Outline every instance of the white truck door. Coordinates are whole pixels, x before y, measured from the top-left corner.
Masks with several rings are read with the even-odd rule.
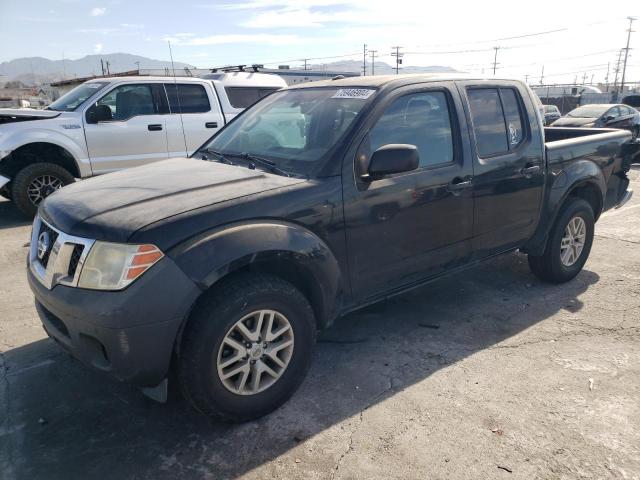
[[[85,132],[88,150],[94,175],[136,166],[168,158],[165,115],[160,114],[161,97],[164,93],[161,84],[141,83],[132,83],[117,86],[107,93],[95,103],[95,107],[108,114],[107,109],[111,111],[110,120],[88,123],[85,117]]]
[[[179,81],[175,83],[164,83],[169,102],[170,113],[167,117],[168,151],[170,157],[190,155],[208,139],[218,131],[225,123],[217,98],[211,86],[199,83],[188,83]]]

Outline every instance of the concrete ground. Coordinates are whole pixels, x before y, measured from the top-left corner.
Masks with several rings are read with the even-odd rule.
[[[216,478],[350,479],[354,478],[513,479],[640,478],[640,194],[625,207],[606,214],[597,224],[594,248],[583,272],[575,280],[560,286],[543,284],[529,273],[524,255],[512,254],[343,318],[321,336],[307,381],[287,405],[264,419],[241,425],[216,424],[191,411],[183,401],[155,404],[130,386],[118,383],[74,361],[45,336],[36,315],[23,270],[30,227],[6,201],[0,204],[0,479],[136,478],[141,479]],[[633,171],[635,191],[640,192],[640,171]]]

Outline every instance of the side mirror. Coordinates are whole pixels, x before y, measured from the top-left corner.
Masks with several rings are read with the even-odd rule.
[[[606,115],[608,116],[603,117],[603,121],[606,123],[607,123],[613,120],[614,118],[614,117],[610,115]]]
[[[388,175],[411,171],[417,169],[419,165],[419,154],[416,146],[407,144],[388,144],[381,147],[374,152],[369,163],[368,173],[364,177],[365,179],[374,180]]]
[[[99,105],[93,104],[86,112],[86,119],[87,123],[92,124],[96,124],[103,121],[111,121],[113,118],[111,110],[107,105]]]

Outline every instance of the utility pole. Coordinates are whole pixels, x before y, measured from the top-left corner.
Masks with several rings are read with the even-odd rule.
[[[543,85],[544,75],[544,66],[543,64],[540,78],[540,85]]]
[[[102,76],[106,75],[105,74],[104,60],[102,58],[101,61],[101,68]]]
[[[363,76],[366,76],[367,64],[367,44],[364,44],[363,47],[363,68],[362,66],[363,72]]]
[[[307,61],[310,59],[305,59],[307,58],[303,59],[304,65],[304,70],[307,70]]]
[[[586,80],[587,76],[586,72],[583,72],[582,81],[583,79],[582,83],[583,87],[586,83]]]
[[[107,75],[110,75],[110,62],[108,61],[106,61],[106,67]]]
[[[622,52],[622,48],[619,52],[615,70],[614,69],[615,75],[613,89],[614,93],[618,92],[617,91],[618,75],[620,71],[620,65]]]
[[[629,52],[630,38],[632,31],[632,25],[635,18],[630,16],[626,18],[628,18],[629,22],[629,29],[626,31],[628,32],[627,41],[625,49],[625,53],[621,83],[621,93],[624,93],[624,88],[626,71],[628,55]]]
[[[402,59],[403,53],[400,52],[401,46],[393,46],[391,50],[395,49],[395,52],[392,51],[391,56],[395,57],[396,59],[396,75],[398,75],[399,71],[399,65],[402,64]]]
[[[609,80],[610,66],[610,62],[608,62],[607,67],[607,72],[605,78],[605,86],[606,90],[604,91],[608,92],[609,90]]]
[[[137,65],[137,71],[139,75],[140,69],[140,63],[139,61],[135,61],[137,62],[133,62]]]
[[[375,75],[375,58],[377,51],[378,50],[369,50],[369,52],[371,56],[371,74],[374,75]]]
[[[527,73],[525,76],[525,84],[529,85],[528,84],[528,80],[529,76]]]
[[[497,58],[498,50],[502,47],[496,46],[494,48],[493,46],[494,52],[493,70],[493,74],[495,77],[497,65]]]

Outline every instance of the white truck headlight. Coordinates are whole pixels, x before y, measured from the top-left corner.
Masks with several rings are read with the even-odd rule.
[[[78,287],[82,288],[104,290],[120,290],[128,286],[161,259],[164,255],[156,246],[150,244],[138,245],[122,244],[96,241],[92,247],[83,265],[79,280]]]

